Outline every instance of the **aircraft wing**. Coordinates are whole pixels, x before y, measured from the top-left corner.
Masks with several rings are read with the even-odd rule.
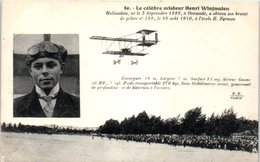
[[[106,51],[102,53],[105,54],[117,55],[121,55],[136,56],[144,56],[148,54],[149,53],[133,53],[131,52],[127,53],[120,51]]]
[[[90,39],[101,40],[117,41],[131,42],[135,42],[140,43],[143,41],[137,39],[127,38],[114,38],[110,37],[98,36],[91,36]]]

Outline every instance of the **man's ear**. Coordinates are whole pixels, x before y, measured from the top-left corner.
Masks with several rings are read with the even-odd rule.
[[[61,70],[60,74],[63,74],[64,66],[64,65],[61,66]]]
[[[30,67],[29,70],[31,77],[32,75],[32,71]]]

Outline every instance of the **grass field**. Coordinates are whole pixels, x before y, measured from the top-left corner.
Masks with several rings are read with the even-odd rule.
[[[67,135],[53,135],[35,134],[13,133],[1,133],[1,162],[11,162],[9,161],[17,162],[21,161],[36,162],[43,162],[47,161],[56,162],[75,162],[79,161],[116,162],[122,161],[127,162],[191,162],[226,162],[224,161],[233,162],[257,162],[258,158],[258,153],[251,153],[239,151],[230,151],[211,149],[205,149],[179,146],[175,147],[163,144],[154,144],[131,142],[116,140],[109,140],[105,138],[95,137],[93,140],[91,136]]]

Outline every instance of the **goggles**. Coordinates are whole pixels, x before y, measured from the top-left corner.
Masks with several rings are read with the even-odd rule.
[[[55,45],[51,44],[46,44],[46,46],[39,46],[35,45],[37,46],[32,46],[32,47],[28,49],[28,53],[26,54],[31,55],[35,55],[42,52],[53,53],[57,53],[58,51],[58,49]]]
[[[66,59],[67,54],[67,50],[62,46],[48,41],[45,41],[38,44],[34,45],[28,49],[27,55],[25,63],[26,65],[30,66],[31,63],[35,60],[39,58],[49,57],[52,58],[57,59],[62,64],[64,64]]]

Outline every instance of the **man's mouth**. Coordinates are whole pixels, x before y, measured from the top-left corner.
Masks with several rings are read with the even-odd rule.
[[[42,82],[47,81],[52,81],[54,79],[52,78],[43,78],[38,81],[44,81]]]

